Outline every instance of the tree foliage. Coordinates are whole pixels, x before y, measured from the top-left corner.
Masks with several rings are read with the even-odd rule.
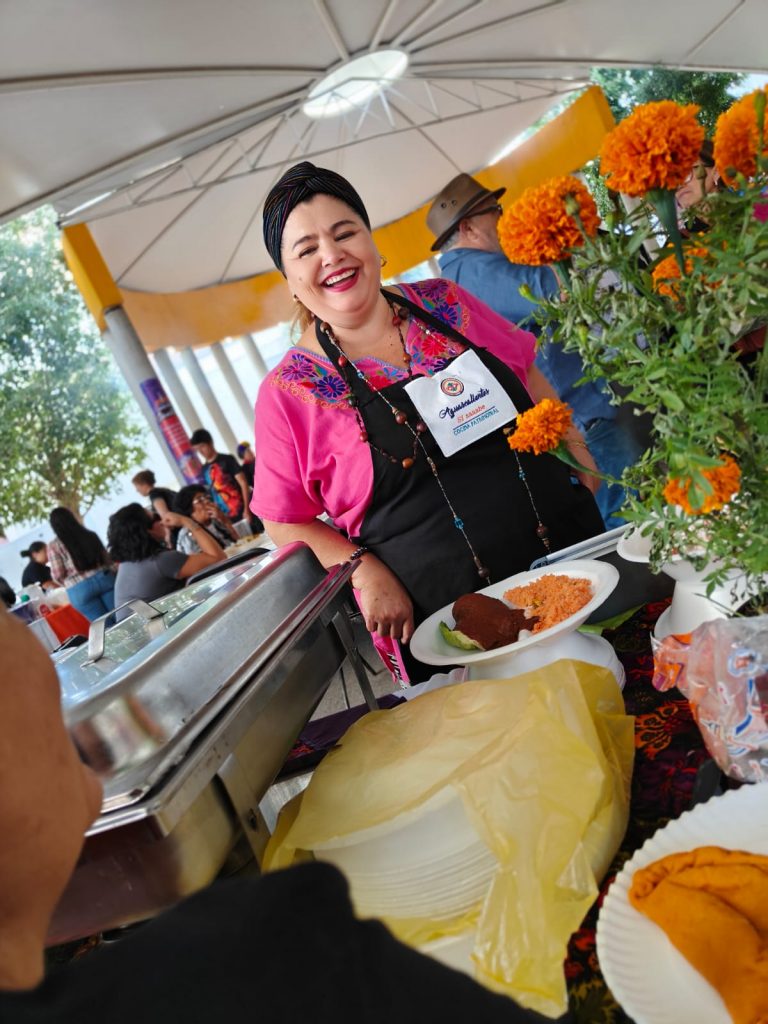
[[[700,106],[699,119],[708,137],[712,135],[717,119],[733,102],[733,88],[742,82],[746,76],[739,73],[711,73],[683,71],[662,67],[649,69],[593,69],[592,80],[603,89],[613,114],[617,121],[629,115],[636,105],[664,100],[672,100],[681,104],[695,103]]]
[[[81,300],[64,261],[53,216],[50,210],[40,210],[0,228],[0,444],[3,468],[3,486],[0,490],[0,523],[7,525],[45,519],[53,506],[60,504],[84,514],[97,498],[110,495],[120,474],[143,459],[145,433],[131,409],[131,398]]]

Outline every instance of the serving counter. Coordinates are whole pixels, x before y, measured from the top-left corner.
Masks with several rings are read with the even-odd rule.
[[[87,644],[57,659],[65,719],[83,760],[95,769],[104,783],[103,811],[89,831],[79,864],[54,916],[48,941],[56,943],[144,919],[213,880],[236,843],[244,837],[256,853],[265,840],[257,806],[340,665],[349,657],[369,708],[376,705],[348,623],[349,579],[355,565],[346,562],[326,572],[306,545],[296,544],[227,570],[150,604],[134,603],[131,616],[108,630],[97,621]]]

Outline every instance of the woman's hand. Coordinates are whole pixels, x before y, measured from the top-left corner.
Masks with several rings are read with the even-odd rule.
[[[368,631],[384,637],[388,637],[408,643],[414,631],[413,607],[409,595],[398,579],[387,566],[372,554],[365,554],[352,577],[352,584],[360,593],[359,603]]]
[[[600,477],[596,475],[599,471],[594,459],[584,441],[566,438],[565,444],[573,457],[584,467],[584,471],[573,471],[579,482],[588,488],[594,496],[602,483]]]

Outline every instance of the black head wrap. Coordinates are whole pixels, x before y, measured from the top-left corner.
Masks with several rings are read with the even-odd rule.
[[[326,194],[343,201],[360,216],[370,231],[370,222],[366,209],[358,193],[346,179],[332,170],[317,167],[305,160],[286,171],[267,196],[263,211],[263,231],[265,246],[278,269],[284,274],[281,255],[281,244],[284,228],[289,215],[296,206],[318,194]]]

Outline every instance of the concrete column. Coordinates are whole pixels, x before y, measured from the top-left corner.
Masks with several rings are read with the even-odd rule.
[[[195,453],[191,450],[185,437],[178,436],[183,428],[173,408],[162,390],[154,369],[142,344],[128,316],[122,306],[114,306],[104,310],[105,330],[104,337],[115,361],[161,447],[176,478],[182,485],[196,479],[200,471],[200,465]],[[157,408],[157,397],[162,396],[162,411]],[[161,421],[166,425],[161,428]]]
[[[187,429],[190,434],[203,425],[198,413],[178,375],[168,350],[163,348],[153,352],[153,359],[162,377],[166,387],[175,405],[183,417]]]
[[[244,416],[247,423],[251,424],[253,420],[254,410],[253,402],[249,398],[239,378],[234,370],[222,343],[218,342],[211,345],[210,348],[218,367],[231,391]]]
[[[242,334],[241,341],[246,352],[250,358],[253,366],[261,382],[267,374],[268,369],[255,340],[252,334]]]
[[[190,348],[180,350],[182,360],[201,396],[213,423],[227,451],[232,453],[236,452],[238,441],[211,387],[200,366],[194,351]]]

